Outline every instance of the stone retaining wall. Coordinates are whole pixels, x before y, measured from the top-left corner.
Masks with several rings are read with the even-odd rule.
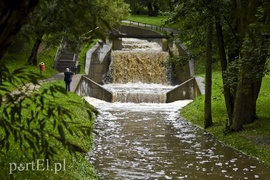
[[[166,93],[166,103],[168,103],[173,102],[178,100],[193,99],[202,94],[204,94],[204,92],[201,88],[197,78],[194,77],[190,79],[177,86],[177,87],[170,91]]]
[[[85,72],[89,78],[97,83],[102,84],[103,75],[107,72],[110,62],[111,43],[106,43],[98,42],[87,52],[85,62]]]
[[[75,91],[75,93],[81,96],[89,96],[97,98],[101,100],[107,101],[108,102],[112,102],[112,93],[109,91],[105,89],[100,85],[89,78],[85,76],[82,76]]]

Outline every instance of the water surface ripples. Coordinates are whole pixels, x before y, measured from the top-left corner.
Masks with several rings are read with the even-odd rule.
[[[99,135],[95,135],[95,146],[89,157],[90,161],[94,164],[99,174],[100,179],[115,179],[120,180],[143,179],[203,179],[268,179],[270,176],[269,167],[261,163],[257,160],[249,157],[229,147],[223,145],[203,130],[191,124],[179,116],[179,110],[184,106],[190,102],[190,100],[176,102],[167,104],[141,103],[137,104],[133,103],[108,103],[88,97],[85,97],[87,101],[97,107],[101,113],[96,122],[96,129]]]

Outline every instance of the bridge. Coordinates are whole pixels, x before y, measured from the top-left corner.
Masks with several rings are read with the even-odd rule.
[[[123,21],[122,22],[122,26],[118,29],[116,31],[116,29],[109,34],[109,37],[112,39],[123,38],[129,38],[148,39],[169,39],[178,34],[178,31],[173,29],[167,28],[161,26],[151,25],[143,23],[130,21],[125,20]]]
[[[154,34],[145,34],[147,35],[143,34],[122,34],[114,33],[110,33],[109,36],[111,39],[118,38],[131,38],[146,39],[169,39],[173,37],[170,35]]]

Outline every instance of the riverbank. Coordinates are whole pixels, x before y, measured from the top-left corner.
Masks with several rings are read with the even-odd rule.
[[[220,141],[228,145],[253,157],[258,158],[266,164],[270,165],[270,156],[269,158],[270,150],[270,117],[269,110],[270,98],[269,94],[270,84],[270,76],[266,75],[263,81],[260,94],[257,103],[257,111],[259,119],[255,123],[245,126],[244,130],[240,132],[224,135],[223,130],[224,132],[227,116],[223,94],[222,79],[220,70],[220,65],[215,62],[213,71],[212,88],[213,93],[212,98],[212,110],[214,126],[205,130],[212,134]],[[200,96],[182,110],[181,115],[182,116],[192,123],[202,128],[204,120],[204,96]],[[162,26],[166,18],[165,16],[153,17],[144,16],[140,15],[132,15],[127,19],[132,21]],[[202,61],[200,64],[200,60],[196,60],[196,75],[200,76],[204,76],[204,66]],[[178,29],[177,24],[169,24],[165,25],[171,28]]]
[[[214,125],[205,130],[212,134],[220,141],[248,155],[258,159],[267,164],[270,165],[270,130],[270,117],[269,110],[270,98],[269,94],[270,84],[270,75],[266,75],[263,80],[260,94],[257,102],[257,106],[258,120],[252,124],[246,125],[242,131],[240,132],[225,135],[224,133],[225,125],[227,117],[224,100],[223,93],[221,73],[220,71],[213,72],[212,87],[212,111],[213,121]],[[194,100],[194,101],[185,107],[181,112],[181,116],[185,118],[192,123],[202,128],[204,120],[204,95],[202,95]]]
[[[33,179],[52,179],[50,180],[59,179],[98,179],[93,165],[88,162],[85,157],[85,154],[81,153],[76,153],[76,157],[70,154],[68,150],[58,143],[50,142],[51,143],[56,143],[51,147],[57,149],[56,155],[52,158],[48,159],[26,159],[18,149],[18,144],[12,142],[11,140],[10,145],[10,150],[6,153],[0,155],[1,163],[0,173],[2,179],[14,179],[18,180]],[[57,93],[56,91],[55,97],[50,99],[50,103],[58,102],[59,106],[64,106],[73,113],[72,118],[72,122],[76,124],[82,124],[86,127],[87,126],[91,127],[94,123],[94,121],[89,121],[87,118],[89,114],[80,107],[73,104],[86,104],[81,97],[75,94],[70,92],[66,95],[62,93]],[[78,145],[87,151],[91,151],[93,143],[93,137],[87,137],[78,132],[72,135],[66,131],[66,137],[72,142]],[[55,79],[53,80],[49,79],[51,80],[41,85],[39,91],[46,88],[47,89],[53,86],[53,85],[64,86],[64,81]],[[56,130],[52,127],[51,127],[50,131],[52,132]],[[22,117],[25,118],[25,112]],[[32,109],[30,107],[29,110],[24,111],[29,111]]]
[[[81,153],[76,153],[76,157],[71,155],[68,150],[56,144],[54,144],[57,154],[53,159],[28,159],[24,157],[19,149],[19,145],[11,140],[9,147],[9,151],[6,153],[2,152],[0,155],[1,166],[0,171],[1,179],[14,179],[18,180],[33,179],[79,179],[98,179],[94,167],[85,158],[85,154]],[[5,61],[10,73],[19,68],[24,68],[24,73],[33,74],[33,77],[38,78],[42,85],[37,88],[41,90],[55,85],[65,87],[63,79],[63,74],[59,74],[56,70],[52,68],[53,64],[53,61],[57,47],[51,47],[48,49],[43,48],[38,55],[39,62],[45,62],[46,69],[40,75],[39,66],[29,66],[25,64],[28,54],[26,49],[22,47],[22,51],[14,53],[7,53],[3,59]],[[52,102],[57,102],[60,106],[64,106],[73,112],[72,122],[91,126],[91,124],[85,124],[91,122],[85,118],[88,117],[88,113],[78,106],[76,106],[70,102],[77,104],[83,104],[84,102],[81,97],[71,92],[66,95],[61,93],[56,93],[54,98],[52,98]],[[91,151],[92,148],[93,138],[73,135],[66,135],[71,141],[80,146],[87,151]],[[7,86],[3,86],[11,92],[18,88],[5,82]],[[83,52],[89,49],[89,45],[84,46]],[[22,118],[29,117],[25,114],[22,114]],[[30,106],[24,111],[31,111]],[[0,90],[0,94],[2,95],[6,92]],[[54,131],[52,127],[50,131]],[[20,86],[20,83],[15,85]],[[84,55],[82,56],[82,62]],[[0,134],[2,134],[2,128]]]

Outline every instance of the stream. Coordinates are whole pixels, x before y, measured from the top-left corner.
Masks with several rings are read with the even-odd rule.
[[[179,115],[180,110],[192,100],[184,100],[171,103],[142,103],[120,102],[109,103],[90,97],[85,97],[86,100],[97,108],[101,113],[96,122],[96,130],[98,133],[94,139],[94,149],[89,155],[90,160],[96,168],[100,179],[109,180],[128,180],[139,179],[143,180],[150,179],[198,179],[202,180],[217,179],[268,179],[270,175],[269,167],[255,159],[224,145],[202,129],[191,124]]]

